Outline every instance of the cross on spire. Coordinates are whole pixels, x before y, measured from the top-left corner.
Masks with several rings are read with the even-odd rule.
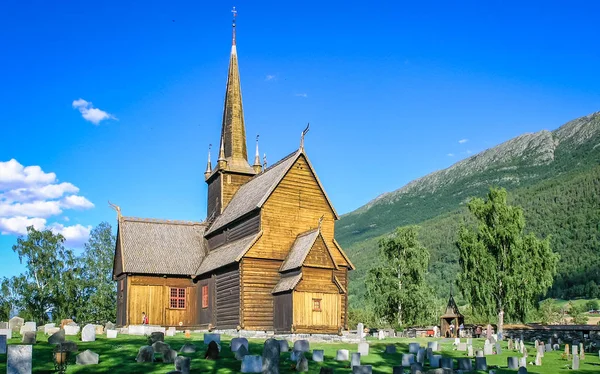
[[[236,35],[235,31],[236,23],[237,11],[235,7],[235,5],[231,11],[233,15],[232,22],[232,45],[235,45],[236,43]]]

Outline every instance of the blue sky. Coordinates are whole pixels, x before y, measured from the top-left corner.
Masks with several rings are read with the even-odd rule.
[[[218,144],[231,35],[231,6],[239,10],[237,40],[249,150],[256,134],[260,134],[260,147],[271,164],[298,147],[300,131],[311,122],[305,148],[339,214],[349,212],[380,194],[520,134],[557,127],[571,119],[600,110],[600,52],[597,26],[598,2],[509,1],[346,2],[330,1],[265,2],[244,0],[230,5],[223,2],[24,1],[8,0],[0,3],[0,72],[0,233],[0,275],[14,275],[22,269],[11,247],[27,222],[65,233],[71,246],[79,247],[90,228],[105,220],[115,225],[115,213],[108,207],[107,200],[120,204],[125,215],[202,221],[206,210],[206,188],[203,177],[208,143]]]

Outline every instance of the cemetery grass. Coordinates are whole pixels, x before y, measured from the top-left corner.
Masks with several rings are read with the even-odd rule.
[[[134,362],[140,346],[146,345],[146,337],[121,335],[116,339],[107,339],[103,336],[98,336],[96,342],[80,342],[71,336],[66,338],[77,343],[80,352],[89,349],[101,355],[99,365],[75,366],[75,354],[69,356],[69,367],[66,373],[109,373],[113,374],[124,373],[132,374],[153,373],[165,373],[174,370],[174,364],[163,364],[157,354],[157,362],[140,364]],[[185,343],[195,344],[197,349],[196,354],[182,354],[192,358],[191,373],[236,373],[240,371],[241,362],[236,360],[230,350],[230,337],[222,337],[222,349],[219,361],[213,361],[202,359],[207,348],[202,342],[204,334],[193,334],[188,340],[181,333],[174,337],[166,337],[164,341],[177,351]],[[368,340],[371,345],[369,355],[361,358],[361,364],[373,365],[373,373],[392,373],[392,366],[400,364],[402,353],[408,353],[408,344],[415,341],[424,346],[433,339],[387,339],[382,341],[376,340]],[[569,369],[571,361],[561,358],[563,350],[546,353],[541,367],[528,365],[528,373],[600,373],[600,362],[598,353],[587,353],[585,360],[580,362],[580,370],[574,371]],[[348,362],[337,362],[333,360],[338,349],[347,349],[351,352],[356,351],[357,344],[331,343],[310,343],[311,349],[324,349],[326,362],[320,363],[311,362],[312,354],[305,355],[309,360],[309,373],[318,373],[321,367],[334,368],[334,373],[352,373]],[[47,343],[47,338],[39,332],[38,341],[33,350],[33,374],[55,373],[51,356],[53,347]],[[503,342],[503,354],[487,356],[488,369],[495,365],[499,366],[496,372],[500,374],[515,374],[516,371],[507,369],[507,357],[520,355],[515,352],[508,352],[506,342]],[[293,364],[289,359],[289,352],[281,354],[280,373],[294,373]],[[443,343],[441,355],[457,358],[466,356],[466,352],[454,351],[451,343]],[[262,355],[263,339],[249,339],[250,354]],[[396,345],[398,354],[384,354],[385,348],[388,344]],[[0,373],[6,373],[6,355],[0,355]],[[474,339],[474,350],[483,349],[483,339]],[[11,339],[8,344],[20,344],[20,339]],[[528,344],[528,352],[535,352],[532,344]],[[534,361],[535,354],[530,353],[528,362]]]

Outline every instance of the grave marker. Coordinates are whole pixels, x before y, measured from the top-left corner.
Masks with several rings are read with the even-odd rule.
[[[32,374],[32,345],[9,345],[8,347],[7,370],[7,374]]]

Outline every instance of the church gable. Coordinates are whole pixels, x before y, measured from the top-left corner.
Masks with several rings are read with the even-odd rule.
[[[314,243],[307,256],[304,262],[304,266],[325,268],[330,269],[336,268],[331,254],[322,236],[320,234],[317,239]]]

